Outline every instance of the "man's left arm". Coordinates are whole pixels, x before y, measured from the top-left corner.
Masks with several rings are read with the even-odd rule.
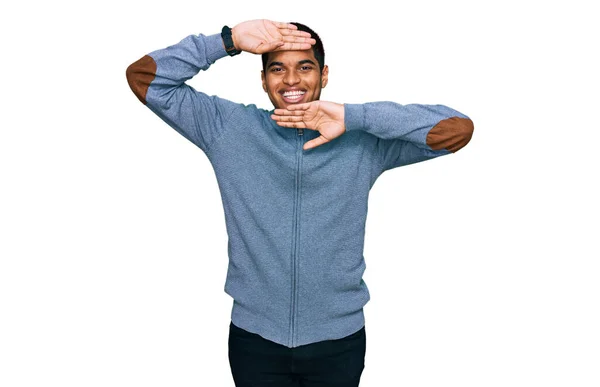
[[[470,141],[474,127],[470,118],[454,109],[441,105],[422,105],[418,104],[402,105],[391,102],[376,102],[361,104],[342,104],[325,101],[314,101],[309,103],[288,105],[286,109],[275,109],[272,117],[280,126],[292,128],[306,128],[320,132],[320,136],[305,143],[304,149],[310,149],[330,141],[346,133],[360,130],[377,137],[376,149],[383,171],[389,169],[426,160],[458,151]]]
[[[462,148],[470,141],[474,128],[472,120],[462,113],[443,105],[424,105],[418,104],[402,105],[391,102],[374,102],[362,104],[344,104],[344,124],[346,132],[361,130],[371,134],[378,138],[377,145],[377,151],[384,170],[423,161],[440,156],[456,152]]]

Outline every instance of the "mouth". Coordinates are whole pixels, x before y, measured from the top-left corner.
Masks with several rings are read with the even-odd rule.
[[[286,103],[294,104],[295,103],[299,103],[303,100],[306,93],[306,90],[288,90],[286,91],[281,91],[280,93],[283,99]]]

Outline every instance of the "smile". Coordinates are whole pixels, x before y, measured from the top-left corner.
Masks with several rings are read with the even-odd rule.
[[[282,93],[283,98],[286,102],[290,102],[291,103],[300,101],[303,97],[305,95],[306,91],[302,91],[297,90],[293,91],[287,91]]]

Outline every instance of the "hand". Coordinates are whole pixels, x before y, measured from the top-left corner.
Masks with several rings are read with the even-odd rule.
[[[291,128],[305,128],[318,131],[321,135],[314,139],[307,142],[303,148],[305,150],[313,148],[328,142],[342,135],[346,130],[344,120],[344,108],[343,104],[324,101],[313,101],[308,103],[288,105],[286,109],[275,109],[271,118],[276,121],[279,126]]]
[[[309,50],[316,42],[308,32],[298,31],[296,26],[292,24],[271,21],[264,19],[259,19],[241,23],[232,28],[232,37],[234,45],[236,49],[256,54],[261,54],[272,51],[291,50]]]

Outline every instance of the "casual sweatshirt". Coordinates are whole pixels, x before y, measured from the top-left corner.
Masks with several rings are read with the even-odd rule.
[[[362,279],[365,267],[363,252],[369,191],[378,177],[386,170],[455,152],[469,142],[473,129],[472,120],[457,111],[442,105],[402,105],[390,102],[380,102],[344,105],[345,134],[310,150],[303,150],[303,144],[321,135],[316,130],[283,128],[269,117],[274,112],[198,92],[184,82],[227,55],[220,34],[208,35],[199,34],[186,37],[177,44],[151,52],[129,66],[126,72],[128,83],[138,99],[166,123],[202,150],[208,158],[214,170],[220,191],[228,236],[228,269],[224,291],[233,298],[231,320],[235,325],[271,341],[291,348],[325,340],[339,339],[357,331],[365,325],[363,308],[370,298],[366,283]]]

